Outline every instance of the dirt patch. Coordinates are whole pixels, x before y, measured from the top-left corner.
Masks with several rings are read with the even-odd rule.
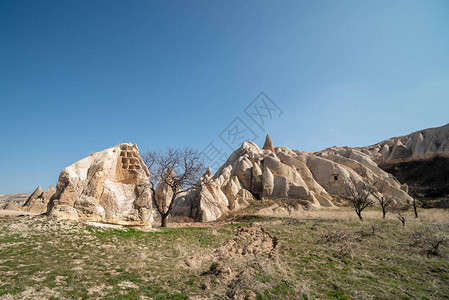
[[[140,287],[132,282],[128,281],[123,281],[119,283],[118,286],[123,289],[137,289]]]
[[[33,215],[38,215],[35,213],[27,212],[20,210],[8,210],[0,209],[0,216],[16,216]]]
[[[58,298],[60,297],[60,293],[56,291],[52,290],[47,287],[36,288],[32,288],[30,287],[24,291],[14,296],[9,294],[1,296],[2,299],[12,299],[10,300],[17,299],[51,299]]]
[[[190,258],[185,262],[188,267],[195,267],[206,261],[225,262],[223,261],[238,259],[243,259],[247,260],[256,258],[259,260],[272,258],[277,253],[278,239],[270,234],[259,224],[252,224],[248,226],[237,227],[237,232],[233,238],[229,240],[221,246],[213,251],[213,253],[208,255],[200,254]]]
[[[110,290],[114,287],[103,284],[99,285],[97,285],[89,288],[87,289],[88,295],[93,295],[103,297],[107,294],[105,291],[109,291]]]
[[[226,290],[219,292],[217,290],[217,296],[225,296],[230,299],[242,299],[248,295],[243,295],[243,290],[248,290],[246,285],[249,279],[256,273],[256,269],[272,263],[278,255],[279,242],[277,238],[273,236],[268,232],[259,224],[252,224],[248,226],[238,227],[235,236],[216,249],[210,254],[198,254],[186,260],[184,265],[190,268],[195,268],[207,262],[211,262],[208,268],[199,274],[204,278],[201,288],[205,290],[214,289],[214,285],[226,286]]]
[[[123,227],[122,225],[112,224],[106,223],[94,222],[88,221],[90,222],[86,222],[86,224],[91,226],[104,228],[113,229],[122,229]]]
[[[219,248],[214,251],[214,258],[217,260],[236,259],[234,258],[240,259],[251,256],[259,258],[270,258],[277,252],[278,239],[269,233],[260,225],[251,224],[250,226],[243,227],[239,227],[235,236]]]

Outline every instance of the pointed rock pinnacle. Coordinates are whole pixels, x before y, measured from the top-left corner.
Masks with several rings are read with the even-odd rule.
[[[267,134],[265,142],[263,148],[265,150],[270,150],[274,153],[275,153],[274,146],[273,148],[273,143],[271,137]]]

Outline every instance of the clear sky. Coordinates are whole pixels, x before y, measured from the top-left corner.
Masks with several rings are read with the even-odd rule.
[[[90,154],[124,142],[138,143],[140,150],[156,150],[171,146],[192,146],[201,151],[211,142],[226,153],[220,135],[237,116],[259,137],[255,141],[261,146],[268,131],[275,144],[312,152],[334,145],[364,146],[421,129],[443,125],[449,122],[449,1],[259,1],[183,1],[16,1],[0,0],[0,193],[32,192],[38,184],[45,188],[56,183],[61,169]],[[261,129],[243,110],[263,90],[283,113],[276,111]]]

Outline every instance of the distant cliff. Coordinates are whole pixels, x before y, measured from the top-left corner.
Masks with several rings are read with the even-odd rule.
[[[31,194],[21,193],[18,193],[14,194],[0,194],[0,209],[16,210],[20,210],[20,209],[26,201],[30,195]]]
[[[420,197],[431,198],[449,197],[449,124],[439,127],[431,128],[414,132],[408,135],[388,139],[372,146],[357,148],[362,152],[371,156],[373,161],[381,168],[394,176],[402,183],[407,183],[412,191],[415,191]]]

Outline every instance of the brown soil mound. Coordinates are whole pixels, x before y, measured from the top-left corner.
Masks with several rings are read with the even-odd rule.
[[[254,259],[260,260],[273,258],[272,257],[277,253],[278,239],[266,231],[261,225],[253,224],[246,226],[238,227],[236,235],[221,246],[213,251],[213,253],[208,255],[202,255],[200,254],[190,258],[186,261],[186,265],[189,267],[197,266],[205,261],[223,262],[228,260],[241,259],[249,260]]]
[[[229,258],[242,258],[250,256],[261,257],[266,257],[271,258],[277,249],[278,241],[276,237],[270,236],[272,235],[264,230],[263,226],[252,224],[247,227],[239,227],[237,232],[233,239],[228,241],[214,252],[214,256],[219,260],[223,260]]]
[[[278,239],[266,231],[261,225],[255,224],[247,226],[238,227],[237,232],[234,237],[215,250],[211,254],[205,255],[199,254],[185,261],[186,267],[196,267],[207,261],[211,262],[210,267],[199,275],[205,277],[202,289],[213,289],[212,277],[215,281],[227,287],[225,291],[216,291],[217,296],[224,297],[230,299],[243,299],[248,295],[242,294],[250,277],[254,275],[255,268],[272,263],[273,259],[277,256],[279,246]]]

